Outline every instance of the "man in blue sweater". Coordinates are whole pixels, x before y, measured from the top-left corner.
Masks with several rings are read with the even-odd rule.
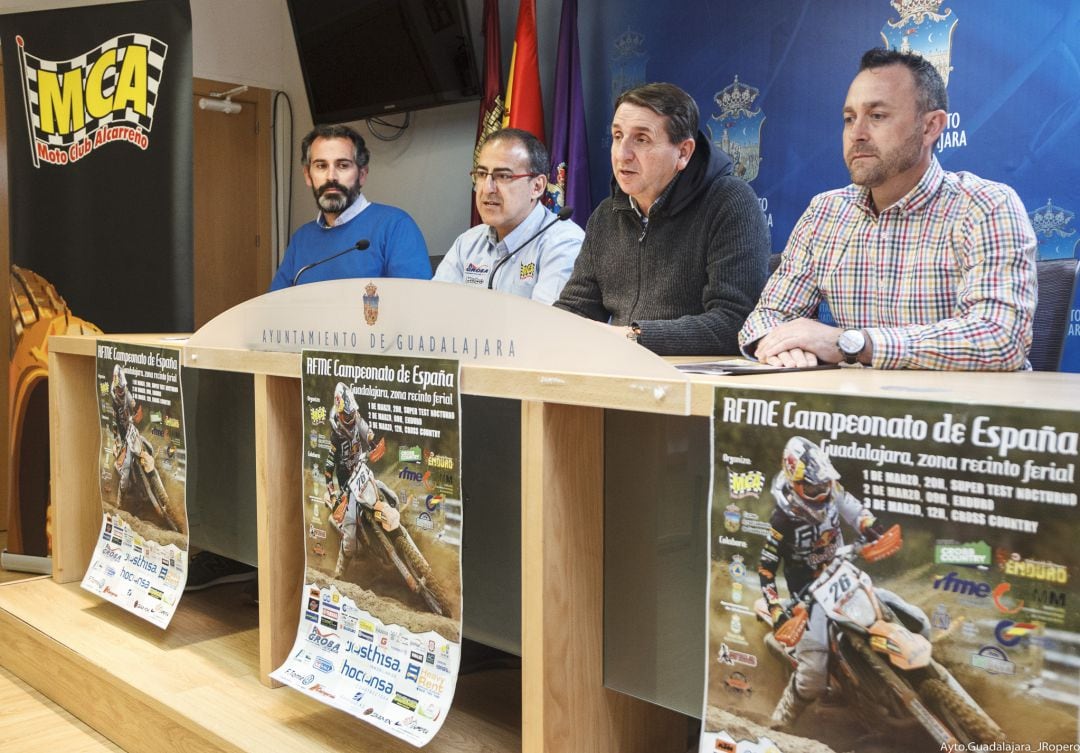
[[[361,194],[368,172],[369,152],[362,137],[354,129],[341,125],[321,125],[314,128],[301,142],[301,160],[307,185],[311,187],[320,212],[317,218],[299,228],[291,239],[284,258],[271,283],[272,291],[304,283],[345,278],[397,277],[431,279],[431,267],[424,238],[414,220],[402,209],[370,202]],[[186,591],[196,591],[225,583],[253,580],[256,576],[255,568],[209,551],[198,551],[189,560]],[[305,266],[324,260],[355,245],[361,239],[370,243],[366,250],[353,250],[304,270]]]
[[[312,190],[320,212],[317,218],[299,228],[293,236],[271,285],[272,291],[298,284],[334,279],[364,277],[395,277],[431,279],[431,267],[424,238],[414,220],[401,209],[368,201],[361,193],[368,174],[369,152],[362,137],[352,128],[342,125],[321,125],[315,127],[301,142],[301,160],[306,183]],[[370,243],[366,250],[354,250],[305,270],[295,279],[305,266],[328,258],[351,247],[362,239]]]

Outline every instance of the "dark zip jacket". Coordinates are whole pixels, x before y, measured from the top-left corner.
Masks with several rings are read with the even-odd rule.
[[[699,130],[692,158],[650,209],[646,224],[613,179],[612,192],[589,217],[584,241],[572,274],[555,306],[592,319],[624,326],[633,324],[641,328],[639,342],[660,355],[738,355],[737,333],[755,304],[766,279],[770,242],[765,218],[755,194],[746,182],[732,175],[732,161]]]

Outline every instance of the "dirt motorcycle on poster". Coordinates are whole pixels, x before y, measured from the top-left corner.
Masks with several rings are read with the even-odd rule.
[[[456,361],[305,351],[303,381],[305,585],[300,624],[292,655],[272,676],[416,746],[426,743],[440,729],[453,697],[460,654],[461,626],[460,542],[463,522],[460,486],[460,427]]]

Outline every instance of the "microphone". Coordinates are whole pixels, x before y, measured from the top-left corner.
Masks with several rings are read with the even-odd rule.
[[[301,275],[305,272],[317,266],[330,261],[351,251],[355,250],[362,251],[370,247],[370,241],[366,239],[361,239],[351,246],[330,256],[303,266],[295,275],[289,287],[295,286]]]
[[[487,288],[493,290],[493,282],[496,274],[500,267],[508,261],[511,257],[538,237],[555,224],[561,221],[565,221],[571,217],[574,211],[572,207],[564,206],[559,211],[554,219],[544,226],[519,246],[496,263],[489,277]]]

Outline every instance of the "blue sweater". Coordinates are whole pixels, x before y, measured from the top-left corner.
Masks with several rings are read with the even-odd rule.
[[[301,226],[291,239],[284,258],[271,283],[270,291],[289,287],[298,270],[306,265],[345,250],[362,238],[370,241],[369,249],[362,251],[353,251],[304,272],[297,284],[345,278],[391,277],[431,279],[431,266],[423,235],[411,217],[403,210],[386,205],[371,203],[354,218],[343,224],[328,228],[313,221]]]

